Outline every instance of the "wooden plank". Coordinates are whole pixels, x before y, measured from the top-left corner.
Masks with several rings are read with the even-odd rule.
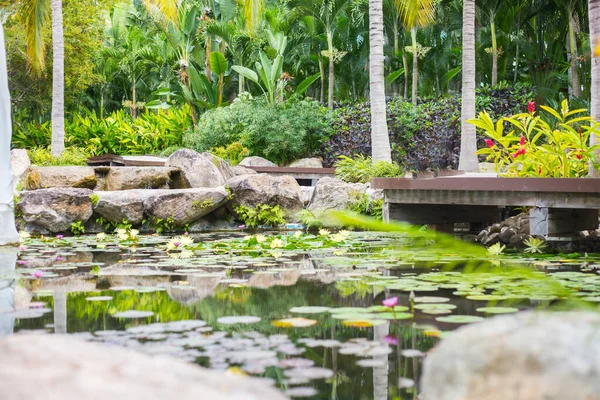
[[[458,190],[389,190],[384,190],[386,202],[405,204],[448,204],[480,206],[524,206],[553,208],[600,209],[600,193],[573,192],[573,193],[511,191],[488,191]]]
[[[457,176],[455,177],[441,177],[429,179],[383,178],[376,178],[371,181],[372,188],[376,189],[415,190],[474,191],[545,192],[568,193],[600,193],[600,179],[582,178],[509,178],[487,177]]]
[[[404,204],[386,203],[384,206],[384,220],[388,221],[392,220],[421,225],[425,224],[436,225],[450,224],[464,222],[494,222],[500,220],[500,209],[495,206],[473,206],[451,205],[413,204]]]
[[[598,210],[585,209],[585,210],[546,208],[532,208],[529,213],[530,217],[530,235],[541,235],[545,236],[575,232],[585,230],[593,230],[598,229],[599,224],[598,219]]]

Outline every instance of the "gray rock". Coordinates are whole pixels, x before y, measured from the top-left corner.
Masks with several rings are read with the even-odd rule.
[[[219,168],[210,160],[204,156],[190,149],[179,149],[167,159],[165,165],[178,168],[182,171],[185,187],[192,188],[212,188],[221,186],[226,182]]]
[[[367,190],[367,185],[358,183],[352,184],[347,183],[337,178],[324,177],[318,180],[315,189],[313,197],[308,207],[309,211],[343,210],[353,202],[359,199]]]
[[[31,165],[30,159],[28,155],[27,150],[23,149],[12,149],[11,152],[11,165],[13,176],[13,186],[15,193],[20,188],[20,184],[22,178],[28,169]]]
[[[239,164],[241,166],[250,167],[248,166],[265,167],[276,167],[278,166],[274,163],[264,158],[256,156],[251,156],[253,157],[247,157],[242,160]]]
[[[323,166],[322,161],[318,158],[305,158],[294,161],[288,166],[290,167],[301,168],[323,168]]]
[[[524,241],[530,236],[526,234],[516,234],[511,237],[510,240],[509,244],[517,248],[524,247]]]
[[[600,400],[600,341],[597,336],[600,323],[600,314],[594,312],[550,313],[523,312],[515,315],[496,317],[483,322],[466,326],[455,331],[441,342],[425,359],[421,398],[425,400],[552,400],[574,399]]]
[[[486,239],[489,234],[489,231],[485,229],[481,231],[480,232],[477,236],[476,239],[477,242],[482,243]]]
[[[255,170],[238,165],[233,167],[232,166],[232,171],[234,175],[234,176],[249,175],[253,174],[257,174],[257,172]]]
[[[314,194],[315,187],[311,186],[301,186],[302,196],[302,201],[305,206],[308,205]]]
[[[500,234],[498,233],[490,233],[482,242],[483,245],[488,247],[500,242]]]
[[[500,241],[505,244],[510,244],[511,237],[517,234],[517,232],[514,228],[508,227],[503,227],[500,232],[499,237]]]
[[[63,187],[84,188],[93,189],[96,185],[96,176],[94,168],[83,166],[55,166],[45,167],[31,166],[25,181],[25,189],[32,190],[50,188],[59,188]]]
[[[156,194],[149,196],[144,202],[144,209],[146,214],[150,217],[159,218],[165,220],[172,217],[174,225],[181,226],[192,223],[216,209],[227,202],[229,194],[222,186],[218,188],[205,188],[177,189],[160,191]]]
[[[88,189],[66,188],[51,188],[31,191],[25,191],[21,193],[20,201],[18,205],[23,214],[24,220],[28,223],[33,224],[54,233],[66,231],[70,228],[71,223],[79,221],[86,222],[91,216],[93,212],[90,196],[93,192]]]
[[[140,224],[144,216],[144,208],[143,203],[144,199],[157,192],[154,190],[147,190],[140,189],[136,190],[110,191],[97,191],[93,193],[98,199],[97,203],[93,206],[95,212],[109,221],[119,223],[125,220],[134,225]]]
[[[226,161],[219,157],[208,152],[201,153],[201,155],[206,158],[214,164],[221,173],[224,179],[225,180],[229,179],[235,175],[230,164]]]
[[[3,361],[0,370],[3,400],[36,400],[42,398],[49,400],[107,399],[116,400],[142,399],[147,400],[161,400],[175,398],[186,399],[235,400],[282,400],[286,397],[261,379],[236,376],[206,369],[171,357],[146,355],[130,349],[87,342],[71,335],[19,334],[4,337],[0,342],[0,353]],[[30,383],[32,375],[36,377],[35,384]]]
[[[489,227],[488,229],[490,233],[491,234],[496,233],[500,233],[502,226],[500,224],[496,223]]]
[[[384,193],[383,189],[376,189],[368,188],[367,190],[366,188],[366,193],[371,201],[376,201],[385,199],[384,198]]]
[[[171,174],[175,172],[176,168],[162,167],[111,167],[106,177],[106,191],[138,189],[157,189],[161,188],[168,189],[171,178]]]
[[[303,208],[302,195],[302,191],[300,186],[294,178],[290,176],[273,176],[266,174],[249,175],[237,176],[227,181],[227,184],[233,194],[233,198],[231,204],[232,209],[240,205],[250,207],[254,207],[260,204],[278,205],[285,210],[294,211],[298,211]]]

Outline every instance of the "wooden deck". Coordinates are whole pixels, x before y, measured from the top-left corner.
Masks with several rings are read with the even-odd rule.
[[[497,221],[499,217],[499,208],[509,206],[523,206],[530,207],[530,234],[551,235],[598,228],[598,211],[600,207],[600,179],[518,178],[500,178],[490,174],[467,174],[462,176],[442,177],[429,179],[379,178],[372,180],[372,188],[383,189],[385,194],[384,217],[388,220],[399,220],[411,223],[441,225],[461,222],[480,223]]]

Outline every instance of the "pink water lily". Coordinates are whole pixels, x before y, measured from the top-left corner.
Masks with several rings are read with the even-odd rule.
[[[383,300],[382,304],[387,307],[391,307],[389,308],[395,307],[398,303],[398,297],[393,297]]]
[[[35,271],[31,273],[31,276],[34,278],[38,279],[42,277],[43,276],[43,272],[41,271]]]
[[[384,337],[384,342],[391,345],[398,345],[398,338],[392,335],[388,335]]]
[[[64,235],[58,234],[60,235],[56,235],[56,238],[60,240],[64,238]]]

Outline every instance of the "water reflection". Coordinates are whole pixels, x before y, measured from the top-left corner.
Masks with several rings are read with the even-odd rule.
[[[16,311],[17,307],[15,300],[15,290],[17,283],[15,269],[17,258],[17,249],[11,248],[0,247],[0,335],[4,335],[13,333],[15,319],[11,312]]]

